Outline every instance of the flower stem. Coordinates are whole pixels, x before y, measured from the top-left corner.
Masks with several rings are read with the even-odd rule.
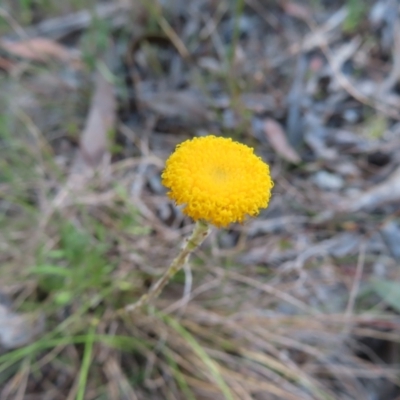
[[[210,225],[203,221],[197,221],[190,237],[185,240],[184,245],[177,257],[173,261],[162,277],[155,283],[153,287],[136,302],[123,307],[125,312],[132,312],[148,304],[153,299],[157,298],[171,278],[188,262],[190,255],[204,240],[210,232]]]

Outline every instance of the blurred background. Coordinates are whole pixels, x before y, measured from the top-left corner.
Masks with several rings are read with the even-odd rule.
[[[124,0],[102,1],[2,0],[0,7],[0,399],[5,400],[142,400],[157,399],[376,400],[400,400],[400,31],[398,0]],[[166,159],[180,141],[207,134],[229,137],[253,147],[258,155],[270,164],[275,185],[270,206],[258,217],[213,233],[152,305],[127,317],[116,311],[140,298],[165,270],[194,224],[169,200],[159,178]]]

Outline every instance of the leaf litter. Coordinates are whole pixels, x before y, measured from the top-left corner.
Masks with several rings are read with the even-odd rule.
[[[10,31],[2,39],[0,94],[8,119],[0,124],[2,151],[0,205],[7,227],[0,232],[1,289],[10,292],[15,308],[0,305],[0,397],[9,398],[22,376],[27,380],[19,398],[48,395],[53,399],[68,399],[85,392],[85,398],[128,398],[341,399],[360,398],[393,399],[399,395],[398,374],[399,331],[398,298],[399,185],[398,58],[398,25],[391,16],[399,12],[397,2],[374,0],[361,10],[365,18],[354,12],[357,1],[310,4],[299,1],[272,2],[267,6],[255,0],[247,1],[241,12],[226,2],[194,1],[144,4],[120,2],[98,3],[94,11],[87,9],[50,17],[39,7],[34,25],[21,28],[27,34],[17,41]],[[181,236],[189,232],[192,224],[167,200],[159,181],[164,161],[177,144],[190,137],[210,133],[232,137],[254,146],[256,153],[269,162],[276,183],[270,207],[257,218],[222,232],[214,232],[194,259],[192,270],[177,278],[151,309],[122,320],[115,310],[139,297],[157,278],[174,255]],[[111,57],[80,47],[87,29],[104,29],[94,23],[93,15],[107,24],[107,44]],[[26,270],[37,264],[52,266],[34,278]],[[31,309],[46,315],[42,321]],[[44,377],[36,379],[37,367]],[[11,350],[22,345],[20,354]]]

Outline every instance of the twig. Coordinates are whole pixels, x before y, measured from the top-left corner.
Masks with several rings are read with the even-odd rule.
[[[117,2],[108,4],[101,4],[92,10],[85,10],[59,17],[48,19],[36,25],[24,29],[16,22],[4,8],[0,8],[0,15],[4,17],[11,26],[15,33],[12,35],[8,35],[5,37],[12,39],[25,39],[37,36],[42,36],[56,40],[58,40],[74,32],[87,28],[91,23],[95,15],[98,19],[115,18],[120,15],[124,15],[132,7],[127,1],[117,1]]]
[[[337,62],[329,47],[327,40],[323,39],[319,45],[322,51],[325,55],[332,70],[332,72],[338,83],[348,94],[361,103],[373,108],[394,119],[400,120],[400,114],[393,108],[389,108],[389,105],[382,102],[382,100],[377,97],[370,97],[361,92],[341,70],[342,64]],[[310,28],[316,33],[316,28],[311,25],[310,24]]]
[[[347,319],[351,319],[350,318],[353,312],[354,307],[356,298],[358,293],[362,274],[363,272],[365,259],[366,247],[365,241],[360,244],[360,250],[356,270],[354,280],[349,297],[349,300],[346,308],[345,315]]]

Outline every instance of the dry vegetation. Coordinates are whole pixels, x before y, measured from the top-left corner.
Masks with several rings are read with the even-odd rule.
[[[0,14],[0,400],[169,399],[395,400],[400,398],[400,271],[400,36],[399,3],[395,0],[302,1],[298,0],[236,0],[96,1],[2,0]],[[157,301],[142,311],[122,317],[117,311],[146,292],[176,254],[181,239],[193,226],[167,199],[159,178],[165,160],[177,143],[194,136],[209,133],[231,137],[250,145],[269,163],[276,183],[270,207],[256,219],[212,233],[185,270],[177,275]]]

